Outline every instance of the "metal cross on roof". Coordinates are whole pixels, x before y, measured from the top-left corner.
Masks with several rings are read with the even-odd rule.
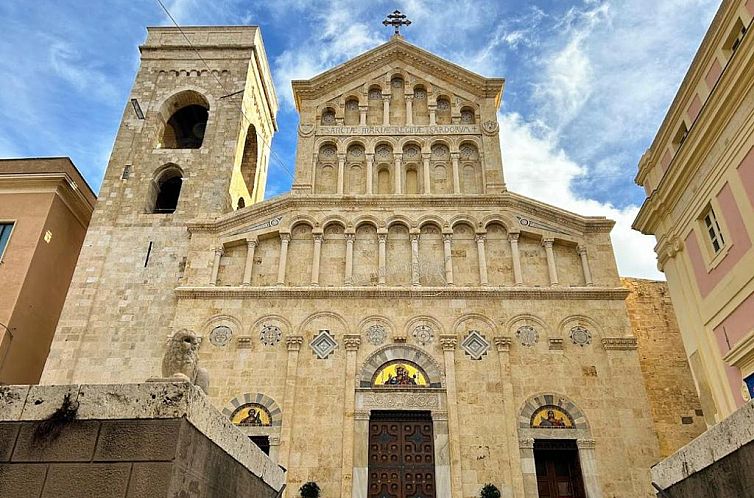
[[[408,20],[406,15],[402,14],[399,10],[395,10],[392,14],[387,15],[387,19],[383,20],[383,25],[388,26],[393,26],[395,30],[394,33],[396,35],[400,35],[400,28],[402,25],[409,26],[412,22]]]

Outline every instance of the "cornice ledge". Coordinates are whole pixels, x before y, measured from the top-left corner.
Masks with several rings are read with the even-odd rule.
[[[253,287],[229,286],[225,287],[203,286],[180,286],[175,289],[176,297],[180,299],[249,298],[323,299],[338,298],[364,299],[373,298],[415,298],[434,299],[441,298],[486,299],[535,300],[624,300],[630,292],[624,288],[546,288],[524,287],[496,288],[449,288],[445,287],[409,288],[385,287],[381,288],[369,287],[337,287],[331,288],[309,287]]]

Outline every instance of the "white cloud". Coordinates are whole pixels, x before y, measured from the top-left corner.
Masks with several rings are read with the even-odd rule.
[[[620,275],[656,279],[664,279],[664,275],[657,270],[654,252],[654,238],[643,235],[631,229],[631,224],[638,211],[638,207],[632,205],[620,209],[608,203],[603,203],[576,195],[572,187],[573,181],[586,173],[586,168],[572,160],[558,144],[555,135],[537,126],[524,122],[521,116],[515,113],[508,113],[499,115],[501,127],[500,132],[504,169],[509,190],[585,216],[604,216],[617,222],[611,234]]]

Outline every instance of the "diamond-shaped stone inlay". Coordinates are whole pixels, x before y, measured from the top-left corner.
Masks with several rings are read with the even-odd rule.
[[[582,347],[591,343],[592,336],[590,332],[584,327],[580,326],[576,326],[570,329],[570,336],[574,344],[578,345]]]
[[[519,341],[523,346],[530,347],[536,344],[538,340],[538,332],[533,326],[529,325],[523,325],[517,329],[516,335]]]
[[[338,344],[332,335],[331,335],[329,330],[324,329],[319,331],[318,335],[311,341],[310,346],[319,359],[325,359],[337,348]]]
[[[279,343],[282,337],[282,332],[279,326],[273,325],[264,325],[261,330],[260,335],[260,339],[263,344],[269,346],[273,346]]]
[[[490,347],[490,344],[478,330],[471,330],[461,344],[461,348],[474,360],[480,360],[488,351]]]
[[[367,337],[370,343],[376,346],[381,345],[385,340],[387,336],[387,332],[384,326],[380,324],[374,324],[369,326],[367,330]]]
[[[423,346],[427,345],[433,341],[433,331],[431,326],[425,324],[421,324],[416,326],[412,334],[416,341]]]

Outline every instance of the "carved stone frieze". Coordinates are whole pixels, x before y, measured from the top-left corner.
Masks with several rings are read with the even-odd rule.
[[[602,339],[602,345],[605,350],[633,350],[637,349],[638,345],[636,337],[607,337]]]
[[[411,392],[372,392],[364,393],[362,399],[364,408],[373,409],[406,409],[429,408],[435,408],[440,406],[440,396],[436,393],[422,393],[413,391]]]

